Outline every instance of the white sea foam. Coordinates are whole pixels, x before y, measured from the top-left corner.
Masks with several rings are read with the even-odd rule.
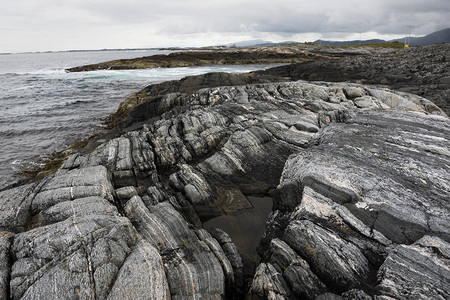
[[[29,72],[21,74],[22,75],[46,75],[57,74],[61,74],[66,73],[65,69],[61,68],[57,68],[59,69],[43,69]]]

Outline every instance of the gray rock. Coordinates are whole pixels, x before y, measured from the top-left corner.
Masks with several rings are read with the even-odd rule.
[[[285,228],[289,225],[290,214],[283,213],[278,210],[272,210],[267,221],[266,221],[264,233],[259,246],[257,250],[262,257],[266,256],[264,254],[269,248],[269,246],[272,240],[283,236]]]
[[[313,124],[302,121],[296,121],[294,125],[297,130],[311,132],[315,132],[319,131],[319,129],[316,124]]]
[[[11,242],[11,238],[14,234],[10,232],[0,231],[0,265],[2,266],[0,269],[0,299],[9,299],[9,284],[11,268],[10,256],[11,254],[10,250]]]
[[[243,264],[242,259],[238,251],[236,246],[230,238],[227,233],[220,229],[216,228],[210,230],[211,235],[216,239],[225,254],[233,269],[234,281],[233,291],[230,293],[234,294],[234,297],[237,298],[243,294],[244,282],[244,277]]]
[[[449,208],[448,204],[449,122],[439,109],[425,99],[409,94],[352,84],[308,83],[292,82],[204,89],[194,94],[167,94],[150,103],[142,113],[134,112],[126,124],[133,127],[117,129],[113,139],[71,156],[58,172],[35,183],[0,192],[0,229],[16,234],[11,238],[0,238],[0,259],[7,267],[0,275],[0,283],[11,299],[134,298],[166,298],[237,299],[245,294],[243,263],[235,245],[223,231],[213,230],[211,235],[202,228],[201,222],[212,216],[253,208],[246,195],[271,193],[275,187],[273,209],[258,251],[263,262],[257,268],[250,286],[249,297],[276,299],[314,298],[340,294],[344,297],[364,297],[375,292],[370,286],[378,283],[370,276],[378,271],[380,281],[375,291],[381,300],[403,292],[404,280],[396,272],[413,269],[414,263],[423,262],[427,288],[432,288],[435,281],[439,295],[446,295],[445,282],[433,278],[449,269],[442,264],[448,257]],[[426,295],[425,291],[413,285],[413,295]],[[436,237],[418,240],[426,234]],[[415,262],[406,260],[411,252]]]
[[[425,236],[412,245],[399,245],[392,250],[378,272],[379,284],[376,288],[379,293],[398,299],[448,299],[450,296],[450,254],[450,244],[437,237]]]
[[[131,198],[134,196],[138,196],[139,194],[139,193],[136,187],[132,186],[126,186],[128,187],[123,187],[115,190],[117,199],[124,204]]]
[[[112,207],[111,211],[97,211],[92,213],[85,211],[88,207],[69,202],[53,207],[53,212],[46,215],[57,216],[55,219],[47,218],[45,220],[58,222],[33,229],[15,236],[11,250],[15,258],[12,266],[11,279],[11,297],[15,299],[24,298],[66,299],[74,297],[89,298],[93,296],[105,298],[108,287],[112,285],[116,274],[135,242],[134,232],[128,219],[119,216],[116,209],[103,198],[103,202],[97,198],[92,198],[87,201],[96,201],[100,204]],[[47,288],[51,285],[51,289]]]
[[[315,300],[344,300],[344,298],[336,294],[332,293],[324,293],[315,298]]]
[[[301,202],[294,210],[291,216],[291,220],[295,220],[308,219],[315,222],[327,223],[327,224],[332,225],[340,231],[352,235],[359,234],[366,237],[370,240],[375,240],[376,242],[385,246],[391,245],[391,241],[389,240],[380,233],[372,228],[369,227],[351,213],[349,209],[344,205],[339,204],[317,192],[308,186],[304,186]]]
[[[196,232],[199,237],[199,239],[206,243],[211,250],[219,261],[222,267],[225,277],[225,297],[231,299],[239,299],[242,295],[242,289],[243,283],[242,276],[242,265],[241,269],[237,268],[230,262],[229,257],[225,252],[222,245],[205,230],[203,229]],[[240,273],[235,274],[235,270]]]
[[[146,241],[160,251],[172,299],[184,299],[188,297],[205,297],[209,295],[213,298],[223,297],[225,292],[225,276],[222,268],[224,264],[231,266],[222,249],[210,241],[206,243],[200,240],[194,231],[190,229],[188,224],[183,218],[170,204],[166,202],[147,208],[139,197],[135,196],[127,202],[125,209],[127,216],[135,225],[137,229]],[[215,251],[219,251],[221,255],[217,258]],[[231,269],[226,267],[228,273]]]
[[[114,284],[108,296],[108,299],[170,299],[170,292],[163,266],[161,257],[158,251],[146,241],[140,240],[123,264],[118,274]]]
[[[371,96],[363,96],[357,98],[353,100],[355,104],[358,108],[365,108],[374,109],[383,108],[387,108],[391,107],[392,103],[391,105],[388,105],[378,99]]]
[[[305,219],[329,228],[335,231],[342,236],[348,241],[356,245],[372,265],[380,265],[386,256],[386,247],[390,246],[392,242],[375,229],[369,227],[351,213],[349,209],[344,205],[337,203],[313,190],[311,187],[304,186],[301,204],[297,206],[291,216],[291,221],[296,220],[303,220]]]
[[[365,55],[353,55],[357,52],[334,60],[322,59],[296,64],[281,66],[256,73],[261,74],[288,77],[292,80],[347,82],[357,82],[367,84],[378,84],[387,85],[392,89],[416,94],[432,101],[450,115],[450,104],[448,95],[450,90],[448,82],[449,75],[450,47],[447,43],[428,47],[418,47],[410,48],[406,51],[400,50],[393,50],[387,53],[385,49],[363,49]],[[368,94],[362,90],[344,88],[344,92],[349,99],[354,99]],[[432,113],[441,111],[441,109],[436,110],[436,105],[429,106],[428,100],[421,104],[426,112]],[[335,53],[335,47],[326,49],[322,47],[319,51]],[[357,54],[362,54],[360,47]],[[343,53],[341,48],[338,53]]]
[[[285,228],[283,239],[299,255],[308,262],[312,271],[333,291],[341,292],[353,287],[357,288],[375,283],[370,276],[373,266],[379,266],[384,260],[393,242],[398,243],[412,243],[427,232],[448,240],[448,208],[449,182],[445,175],[449,157],[448,144],[449,123],[447,118],[405,113],[398,111],[352,111],[339,117],[340,123],[330,123],[320,133],[320,144],[291,156],[286,163],[280,185],[275,194],[275,206],[286,212],[292,212]],[[409,286],[393,274],[377,288],[379,300],[397,296],[402,286]],[[381,269],[386,265],[392,266],[391,272],[408,272],[392,264],[394,252],[390,252],[391,259],[387,259]],[[362,291],[343,293],[344,297],[372,298]],[[436,279],[438,294],[446,295],[449,291]],[[427,272],[433,274],[442,273],[437,266],[430,264]],[[423,259],[433,260],[433,253],[422,251]],[[398,263],[413,269],[412,262]],[[426,298],[423,291],[410,293]],[[403,251],[413,246],[397,246]],[[428,281],[432,282],[431,278],[437,275],[428,275]],[[398,284],[389,285],[390,279]],[[421,239],[413,245],[424,243]],[[434,242],[444,249],[441,243]],[[283,231],[283,225],[277,232]],[[272,228],[269,222],[268,231]]]
[[[450,133],[449,119],[422,115],[412,115],[395,111],[366,111],[351,114],[346,124],[338,124],[326,128],[321,135],[321,145],[291,157],[287,163],[283,175],[286,180],[282,180],[281,190],[286,189],[287,193],[297,187],[307,186],[342,206],[343,205],[357,218],[369,228],[373,229],[390,240],[399,243],[412,243],[429,231],[448,240],[450,221],[447,214],[449,207],[446,200],[450,190],[450,182],[446,179],[448,171],[445,166],[449,164],[448,140],[444,137]],[[287,197],[288,204],[292,201]],[[358,139],[353,138],[358,134]],[[394,121],[395,127],[391,127]]]
[[[43,211],[37,216],[37,220],[39,220],[39,224],[45,225],[52,224],[63,221],[74,216],[74,212],[78,213],[77,214],[77,218],[79,218],[91,215],[105,215],[116,216],[118,215],[117,208],[109,203],[108,201],[103,198],[94,196],[96,197],[79,198],[72,201],[67,201],[61,202]]]
[[[252,282],[250,291],[249,292],[249,296],[257,296],[263,299],[280,300],[289,299],[292,297],[287,286],[287,285],[282,276],[271,264],[261,263],[257,268]]]
[[[310,269],[309,264],[300,257],[284,242],[278,239],[273,239],[270,245],[270,253],[271,251],[270,261],[283,275],[283,277],[296,297],[301,298],[313,299],[324,292],[327,288]]]
[[[33,198],[31,206],[31,210],[35,212],[43,210],[52,206],[60,202],[73,200],[79,198],[83,198],[93,196],[97,196],[105,199],[109,201],[113,201],[114,190],[109,178],[109,175],[105,167],[101,166],[96,166],[68,171],[62,170],[44,183],[36,193]]]
[[[353,300],[372,300],[373,298],[363,291],[361,290],[356,289],[352,289],[342,294],[342,296],[344,299]]]
[[[330,285],[334,288],[342,290],[359,286],[360,282],[368,277],[369,269],[369,264],[366,257],[356,245],[341,238],[330,230],[319,226],[307,220],[298,221],[294,220],[288,226],[283,238],[289,246],[302,256],[307,261],[314,273],[318,275],[325,283]]]
[[[172,186],[175,186],[182,190],[186,196],[187,200],[195,207],[209,206],[213,203],[211,198],[212,198],[213,193],[212,189],[205,179],[202,174],[195,170],[188,165],[184,164],[180,166],[180,170],[176,173],[172,174],[170,178]]]
[[[21,231],[25,230],[28,225],[27,222],[29,221],[30,215],[29,209],[32,201],[32,197],[30,195],[36,186],[36,184],[30,184],[14,188],[0,192],[0,228],[7,230],[16,231]]]

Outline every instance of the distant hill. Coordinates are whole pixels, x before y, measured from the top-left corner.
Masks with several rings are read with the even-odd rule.
[[[442,30],[434,32],[425,36],[419,37],[410,37],[410,46],[420,46],[433,45],[439,43],[450,43],[450,27]],[[345,45],[354,45],[370,43],[381,43],[398,41],[399,42],[404,43],[405,39],[403,36],[403,38],[392,40],[387,41],[379,39],[366,40],[340,41],[335,41],[317,40],[313,42],[317,44],[328,45],[340,46]]]
[[[433,45],[439,43],[450,43],[450,28],[447,28],[442,30],[434,32],[425,36],[421,37],[411,37],[410,40],[410,45],[413,46],[420,46]],[[403,43],[405,41],[405,37],[400,39],[392,40],[393,41],[398,41]]]
[[[442,30],[434,32],[425,36],[419,37],[410,37],[410,45],[415,46],[420,46],[433,45],[439,43],[450,43],[450,27]],[[405,38],[402,38],[388,41],[380,39],[361,40],[343,41],[330,41],[318,39],[312,43],[318,44],[336,46],[353,45],[373,43],[381,43],[392,42],[397,41],[404,44]],[[294,41],[288,41],[277,43],[275,43],[258,39],[259,40],[249,40],[226,44],[220,46],[233,47],[242,47],[257,46],[280,45],[294,43],[299,43]]]
[[[230,46],[240,47],[244,47],[260,45],[271,44],[271,42],[270,41],[258,40],[246,40],[248,41],[243,41],[232,43],[227,44],[224,46],[232,47]]]

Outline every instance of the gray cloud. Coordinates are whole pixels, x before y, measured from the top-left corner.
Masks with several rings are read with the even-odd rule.
[[[335,1],[329,0],[303,1],[285,0],[269,1],[231,0],[227,1],[219,0],[168,0],[164,1],[144,0],[21,0],[3,0],[0,15],[0,40],[5,41],[0,44],[0,52],[17,51],[109,48],[120,47],[143,47],[177,45],[184,46],[191,45],[195,46],[237,41],[241,38],[246,39],[259,38],[276,40],[287,39],[301,40],[329,36],[343,39],[353,34],[371,32],[372,35],[387,36],[403,36],[412,24],[412,35],[423,35],[450,26],[450,7],[447,0],[431,0],[427,1],[411,0],[380,0],[376,1],[348,0]]]

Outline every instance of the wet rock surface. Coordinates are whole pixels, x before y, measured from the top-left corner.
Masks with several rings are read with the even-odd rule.
[[[193,94],[170,93],[149,101],[153,109],[142,112],[138,119],[133,119],[112,138],[104,141],[90,151],[80,152],[69,157],[58,172],[32,183],[0,192],[0,295],[7,299],[245,299],[387,299],[391,298],[444,299],[449,298],[449,209],[450,121],[440,109],[424,98],[405,93],[354,84],[290,82],[204,88]],[[213,217],[254,209],[248,197],[254,195],[272,195],[274,200],[257,256],[251,261],[240,252],[225,231],[216,229],[205,230],[202,224]]]

